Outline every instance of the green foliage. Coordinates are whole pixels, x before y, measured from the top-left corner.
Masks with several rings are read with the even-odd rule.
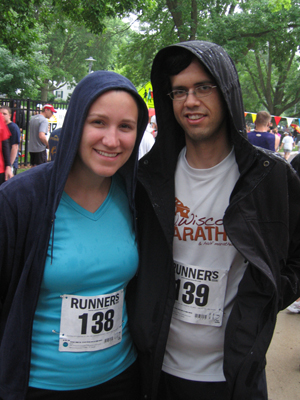
[[[105,17],[123,13],[127,10],[131,10],[134,6],[141,7],[136,0],[128,0],[107,3],[103,0],[95,0],[87,2],[86,0],[59,1],[53,0],[18,0],[10,7],[8,1],[4,0],[8,10],[0,16],[0,26],[6,26],[0,34],[0,46],[6,50],[5,56],[9,61],[0,64],[0,92],[8,94],[15,94],[15,89],[21,89],[21,94],[46,101],[52,91],[61,87],[66,83],[75,84],[88,73],[88,63],[84,60],[92,55],[96,60],[93,69],[113,69],[115,65],[115,57],[119,40],[114,31],[116,27],[120,30],[124,28],[121,21],[117,22]],[[92,32],[102,32],[101,36]],[[14,66],[18,60],[18,67]]]
[[[118,1],[102,0],[16,0],[12,1],[8,0],[2,0],[1,4],[0,25],[0,42],[8,48],[13,53],[17,53],[24,55],[29,51],[32,43],[38,39],[38,27],[42,25],[49,30],[54,24],[60,26],[65,18],[78,26],[83,26],[91,32],[95,34],[100,34],[105,30],[107,18],[113,18],[117,16],[124,16],[127,12],[136,11],[138,12],[148,5],[151,5],[153,0],[147,0],[145,3],[140,0],[120,0]]]
[[[39,50],[33,49],[32,53],[25,59],[21,58],[19,55],[13,54],[6,48],[0,45],[0,57],[1,61],[0,66],[0,92],[9,96],[16,96],[16,91],[18,91],[20,97],[35,97],[39,94],[34,81],[42,72],[42,68],[43,64],[46,60],[46,58]]]
[[[206,40],[220,44],[228,51],[237,65],[241,80],[241,84],[247,110],[267,109],[272,114],[279,115],[292,109],[295,111],[300,100],[300,82],[298,78],[299,59],[297,55],[300,41],[300,9],[298,0],[272,0],[224,1],[209,0],[205,2],[201,0],[157,0],[156,6],[150,10],[145,10],[143,14],[139,16],[140,31],[135,33],[121,52],[120,62],[122,66],[120,70],[129,74],[130,78],[137,84],[136,77],[139,85],[149,80],[152,61],[158,50],[167,45],[183,40],[197,39]]]

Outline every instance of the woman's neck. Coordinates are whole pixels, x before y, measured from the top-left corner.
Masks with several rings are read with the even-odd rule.
[[[77,173],[71,169],[69,174],[65,185],[64,190],[75,202],[88,211],[94,213],[102,204],[105,200],[109,192],[111,183],[111,177],[98,177],[94,180],[87,180],[85,176]]]

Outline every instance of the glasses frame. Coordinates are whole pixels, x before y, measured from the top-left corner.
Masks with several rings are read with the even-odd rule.
[[[183,90],[181,91],[185,93],[185,97],[184,97],[181,99],[175,99],[173,96],[173,92],[177,90],[172,90],[171,92],[167,94],[171,99],[173,101],[185,101],[187,98],[189,94],[193,94],[196,98],[201,98],[209,96],[212,92],[212,89],[217,88],[217,85],[209,84],[198,85],[194,90],[190,91],[191,90]],[[209,86],[210,88],[210,89],[209,93],[205,94],[199,96],[199,93],[196,93],[196,89],[204,86]]]

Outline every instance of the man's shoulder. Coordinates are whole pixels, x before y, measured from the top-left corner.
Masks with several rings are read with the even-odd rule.
[[[38,115],[33,115],[30,120],[30,122],[35,121],[42,121],[46,120],[47,122],[47,119],[41,114],[36,114]]]
[[[20,130],[17,124],[13,122],[10,122],[8,125],[8,127],[11,133],[17,132],[18,134],[20,131]]]

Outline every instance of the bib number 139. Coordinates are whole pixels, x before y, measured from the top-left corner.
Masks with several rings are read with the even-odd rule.
[[[193,303],[200,307],[206,306],[208,302],[209,291],[209,287],[204,284],[200,284],[196,286],[193,282],[189,281],[184,281],[183,286],[180,278],[175,281],[175,287],[176,293],[175,291],[176,300],[181,301],[185,304],[189,305]]]

